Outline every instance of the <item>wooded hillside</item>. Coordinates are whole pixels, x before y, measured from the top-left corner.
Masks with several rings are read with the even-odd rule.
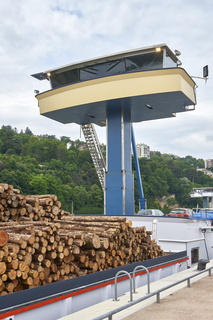
[[[8,183],[20,190],[21,194],[25,195],[30,194],[55,194],[61,202],[64,210],[78,214],[86,213],[90,214],[97,213],[103,213],[103,194],[90,154],[88,150],[79,150],[79,147],[86,143],[78,140],[73,141],[67,137],[61,137],[59,141],[53,136],[34,136],[28,127],[25,131],[19,133],[14,129],[9,126],[3,126],[0,130],[0,182]],[[165,196],[175,195],[175,200],[170,200],[163,210],[165,213],[169,211],[169,206],[177,203],[181,206],[196,207],[197,200],[190,199],[189,194],[192,187],[212,187],[213,180],[201,172],[197,172],[197,167],[203,167],[204,163],[203,159],[196,159],[190,156],[184,158],[180,158],[170,155],[163,155],[158,152],[152,155],[150,160],[143,158],[139,159],[140,166],[143,183],[144,193],[147,199],[148,207],[159,207],[159,199]],[[135,178],[135,207],[137,212],[138,206],[138,200],[137,183]],[[71,143],[71,147],[67,150],[67,143]],[[106,146],[102,146],[103,152]]]

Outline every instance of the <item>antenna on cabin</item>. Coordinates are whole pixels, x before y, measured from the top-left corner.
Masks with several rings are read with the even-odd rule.
[[[207,82],[209,73],[208,66],[209,65],[207,65],[203,67],[203,77],[191,76],[191,78],[196,78],[205,80],[205,84]]]

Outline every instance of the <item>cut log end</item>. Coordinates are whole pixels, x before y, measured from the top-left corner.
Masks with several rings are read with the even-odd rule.
[[[8,237],[9,239],[7,232],[4,230],[0,230],[0,247],[2,247],[6,245],[8,241]]]

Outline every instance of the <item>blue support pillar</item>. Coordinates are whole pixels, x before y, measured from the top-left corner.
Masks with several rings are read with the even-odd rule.
[[[145,200],[143,189],[141,176],[139,163],[138,158],[137,150],[136,145],[135,138],[134,134],[133,125],[131,126],[132,138],[132,146],[134,158],[136,173],[138,185],[139,199],[139,210],[144,209],[146,209],[146,198]]]
[[[130,109],[114,108],[110,108],[107,112],[107,168],[106,172],[105,209],[107,215],[134,215],[134,180],[132,171],[131,148],[131,120]]]

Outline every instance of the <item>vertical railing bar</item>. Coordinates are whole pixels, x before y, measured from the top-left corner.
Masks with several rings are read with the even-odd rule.
[[[159,303],[160,303],[160,293],[159,291],[156,295],[156,302]]]
[[[130,282],[130,301],[133,301],[132,283],[132,279],[130,275],[127,271],[123,270],[121,270],[117,272],[115,276],[115,282],[114,280],[115,288],[115,301],[118,301],[117,292],[117,280],[118,276],[122,274],[126,274],[129,278]]]
[[[142,265],[139,265],[135,267],[133,271],[133,292],[136,293],[136,286],[135,281],[136,283],[135,279],[136,280],[135,278],[136,270],[138,271],[138,269],[141,269],[146,271],[147,275],[147,281],[148,295],[150,292],[150,278],[149,271],[146,267]]]
[[[190,279],[187,279],[187,287],[190,287]]]

